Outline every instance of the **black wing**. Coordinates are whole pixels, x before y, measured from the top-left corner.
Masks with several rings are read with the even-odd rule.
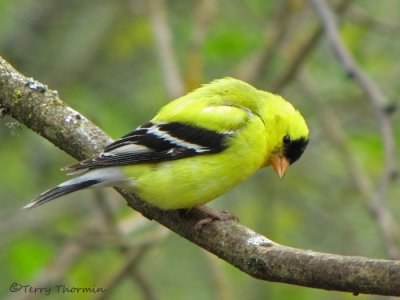
[[[178,159],[198,155],[222,152],[226,147],[226,138],[232,135],[232,132],[220,133],[207,129],[179,122],[163,123],[157,123],[148,122],[107,146],[102,153],[92,158],[67,167],[64,169],[75,171],[87,169],[93,169],[101,167],[118,166],[141,163],[158,162]]]

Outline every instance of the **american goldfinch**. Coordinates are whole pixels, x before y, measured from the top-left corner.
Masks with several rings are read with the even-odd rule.
[[[166,210],[170,209],[191,208],[208,202],[226,192],[261,168],[272,165],[278,176],[282,178],[290,165],[299,159],[308,144],[309,130],[301,114],[287,101],[277,95],[259,90],[244,82],[233,78],[224,78],[209,83],[165,105],[153,119],[109,145],[98,155],[65,168],[72,173],[75,177],[43,193],[24,208],[32,208],[64,195],[84,188],[114,186],[131,190],[149,204]]]

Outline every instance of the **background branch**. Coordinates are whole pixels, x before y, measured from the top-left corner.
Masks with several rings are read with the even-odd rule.
[[[371,203],[371,211],[382,228],[387,221],[387,216],[383,207],[385,200],[389,183],[395,173],[395,155],[393,135],[393,131],[388,112],[390,111],[388,102],[380,89],[358,65],[343,41],[337,29],[335,17],[333,13],[324,0],[308,0],[318,16],[325,31],[326,36],[339,62],[340,62],[348,76],[354,79],[365,94],[368,100],[380,128],[384,149],[384,166],[379,186]],[[389,255],[393,258],[399,257],[397,252],[390,251]],[[386,230],[382,229],[383,233]],[[393,247],[388,248],[393,250]]]
[[[294,50],[289,62],[282,73],[271,85],[270,89],[273,91],[278,93],[294,79],[295,79],[298,72],[301,67],[304,63],[307,57],[311,54],[313,49],[318,45],[318,43],[323,35],[323,29],[321,26],[317,26],[316,28],[312,30],[310,34],[306,37],[304,42]],[[349,4],[349,0],[342,0],[336,5],[335,10],[338,14],[342,14],[347,8]]]
[[[400,254],[395,241],[400,232],[393,221],[393,217],[391,213],[384,205],[375,206],[375,188],[371,180],[368,176],[351,150],[349,144],[345,131],[341,127],[335,114],[329,107],[321,102],[316,94],[316,88],[306,75],[302,74],[300,77],[300,81],[304,90],[310,95],[309,98],[318,110],[322,123],[326,129],[328,135],[335,144],[337,149],[341,152],[343,159],[348,167],[354,181],[361,194],[366,201],[368,209],[374,218],[380,231],[384,246],[390,259],[400,259]],[[383,216],[381,219],[375,216]]]
[[[167,10],[165,6],[164,0],[151,0],[148,2],[149,6],[149,11],[155,38],[156,47],[157,54],[158,54],[168,93],[170,95],[174,98],[176,98],[182,95],[184,91],[184,85],[179,73],[178,64],[175,58],[173,48],[171,29],[168,22],[167,15]]]

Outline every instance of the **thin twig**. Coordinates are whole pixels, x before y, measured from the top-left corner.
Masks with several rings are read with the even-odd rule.
[[[143,271],[138,268],[136,268],[135,270],[134,268],[134,273],[131,273],[131,275],[139,289],[140,289],[144,300],[157,300],[161,298],[157,296],[156,289],[151,285],[151,284],[150,280],[144,276]]]
[[[363,169],[359,162],[354,155],[349,146],[348,140],[335,115],[326,104],[322,104],[315,93],[316,89],[308,78],[302,74],[300,77],[301,85],[303,88],[309,95],[308,99],[312,101],[320,113],[321,119],[330,137],[340,151],[345,162],[354,179],[355,183],[361,194],[367,201],[367,206],[370,211],[374,211],[375,189],[371,180]],[[381,214],[385,218],[375,218],[379,230],[381,234],[386,252],[391,259],[400,259],[400,253],[396,245],[396,238],[400,232],[395,223],[391,212],[384,206],[380,206]]]
[[[54,288],[55,285],[61,284],[64,279],[66,274],[74,264],[76,264],[87,251],[89,248],[84,244],[77,242],[82,236],[86,236],[87,231],[83,230],[78,237],[74,237],[67,241],[63,247],[54,255],[54,259],[48,265],[44,267],[34,280],[33,280],[28,284],[33,287],[50,288]],[[44,297],[42,293],[15,293],[10,297],[6,299],[10,300],[32,300]]]
[[[358,65],[344,43],[337,29],[335,17],[331,10],[326,4],[324,0],[309,0],[317,15],[323,27],[327,38],[334,52],[348,75],[356,81],[365,94],[372,108],[380,129],[384,148],[384,167],[378,190],[375,196],[372,207],[372,212],[380,224],[384,224],[386,216],[382,208],[385,200],[389,183],[395,172],[395,156],[393,134],[389,116],[387,112],[388,102],[378,86],[362,70]]]
[[[323,34],[323,30],[321,26],[317,26],[312,32],[305,40],[296,51],[291,51],[295,54],[290,58],[290,62],[280,76],[270,85],[270,90],[278,93],[286,86],[295,78],[300,68],[308,56],[316,46]],[[343,13],[346,9],[350,1],[348,0],[342,0],[336,7],[335,9],[338,14]]]
[[[186,66],[186,86],[187,90],[192,90],[197,87],[202,83],[203,71],[203,57],[202,48],[209,28],[216,14],[218,3],[214,0],[199,0],[193,10],[193,28],[191,36],[190,47],[187,57]]]
[[[134,280],[135,282],[143,293],[143,297],[147,299],[154,299],[155,295],[150,291],[152,290],[148,282],[143,283],[143,277],[137,274],[138,271],[136,266],[144,255],[144,250],[149,250],[150,247],[156,245],[156,242],[161,240],[161,238],[165,236],[165,230],[163,227],[161,232],[159,227],[158,230],[158,234],[152,233],[150,243],[148,239],[141,242],[139,248],[137,244],[133,245],[128,245],[123,237],[118,225],[115,220],[104,198],[104,192],[100,190],[97,190],[96,197],[99,209],[107,231],[111,236],[116,248],[124,258],[125,265],[123,267],[123,272],[117,276],[119,280],[114,280],[106,285],[106,292],[102,294],[98,294],[94,299],[106,299],[113,289],[117,287],[119,281],[123,280],[124,274]],[[131,257],[133,251],[135,253],[133,257]],[[136,249],[132,250],[132,248]]]
[[[380,188],[375,200],[377,207],[384,201],[386,194],[388,184],[394,173],[395,169],[393,133],[388,113],[388,102],[380,89],[361,69],[356,62],[344,43],[337,29],[335,17],[331,10],[326,4],[324,0],[309,0],[321,22],[324,28],[326,36],[337,58],[344,68],[347,74],[356,81],[364,92],[372,107],[380,128],[383,140],[385,153],[385,166],[380,185]]]
[[[104,288],[105,292],[97,294],[92,300],[100,300],[107,299],[111,294],[114,289],[119,285],[122,280],[129,278],[135,279],[137,278],[134,274],[132,277],[132,272],[136,274],[136,269],[141,261],[143,256],[147,253],[149,249],[153,247],[164,237],[165,237],[167,232],[165,228],[159,227],[158,232],[154,234],[150,237],[144,240],[139,244],[135,248],[128,251],[123,250],[125,258],[123,266],[117,272],[107,279],[107,281],[99,285]]]
[[[105,230],[109,235],[111,237],[111,241],[114,241],[115,245],[121,249],[128,249],[129,247],[124,241],[121,237],[121,235],[114,218],[111,210],[104,196],[104,190],[94,190],[96,201],[97,207],[100,214],[101,219],[103,222]]]
[[[184,91],[184,85],[179,72],[178,64],[175,58],[174,53],[172,39],[171,29],[167,19],[167,15],[164,0],[148,0],[150,17],[155,37],[156,47],[155,46],[160,61],[163,74],[167,87],[167,92],[172,98],[176,98],[182,95]]]
[[[372,28],[381,33],[390,34],[397,36],[400,29],[400,24],[397,19],[396,22],[385,19],[378,19],[374,16],[370,16],[363,8],[357,5],[362,3],[354,3],[350,6],[349,13],[351,17],[351,21],[360,25],[364,27],[374,27]]]
[[[263,71],[267,69],[270,61],[284,39],[288,31],[290,22],[292,16],[290,12],[291,1],[286,1],[279,4],[275,13],[271,14],[272,18],[267,22],[263,44],[259,50],[240,64],[237,71],[235,72],[237,77],[248,82],[253,82],[262,76]]]
[[[74,267],[89,251],[101,244],[103,249],[105,244],[101,239],[102,236],[107,234],[98,231],[98,223],[94,216],[89,215],[87,222],[80,226],[80,233],[68,239],[60,248],[47,265],[42,268],[41,272],[37,274],[35,278],[28,283],[31,287],[51,288],[53,292],[56,291],[56,286],[61,285],[65,281],[66,275],[70,269]],[[123,225],[126,231],[123,233],[130,234],[136,232],[142,228],[140,223],[125,220],[121,220],[117,225],[118,229]],[[42,293],[16,293],[6,299],[10,300],[33,300],[43,297]],[[121,246],[117,245],[119,247],[123,247],[128,250],[126,241]],[[124,226],[129,223],[134,225],[132,226]],[[147,239],[143,241],[147,244]]]

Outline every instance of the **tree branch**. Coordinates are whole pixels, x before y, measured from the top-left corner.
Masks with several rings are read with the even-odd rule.
[[[213,222],[205,226],[200,233],[196,233],[195,226],[200,219],[205,217],[202,212],[194,209],[190,211],[164,211],[148,205],[129,192],[118,189],[130,206],[148,218],[155,220],[192,242],[225,260],[253,277],[269,281],[281,282],[316,288],[349,292],[400,296],[400,261],[381,260],[321,253],[282,246],[233,221]],[[75,158],[82,159],[100,151],[111,139],[97,127],[84,117],[64,104],[55,93],[36,81],[29,80],[10,66],[4,59],[0,58],[0,105],[2,110],[44,137]]]
[[[178,64],[175,58],[174,53],[172,39],[171,29],[168,22],[167,15],[167,11],[164,0],[150,0],[148,3],[151,23],[153,28],[157,54],[158,54],[164,79],[166,83],[166,87],[169,94],[176,98],[183,95],[184,90],[184,83],[180,76],[178,68]]]

